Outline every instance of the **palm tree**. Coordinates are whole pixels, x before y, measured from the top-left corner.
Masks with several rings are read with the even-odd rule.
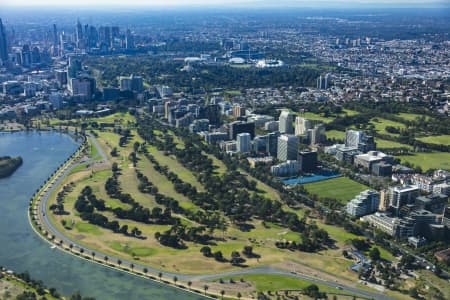
[[[203,288],[204,288],[204,292],[206,296],[206,292],[208,289],[208,285],[205,284]]]
[[[225,292],[226,291],[222,290],[220,291],[221,297],[223,299]]]
[[[189,288],[190,289],[191,289],[192,283],[191,281],[187,281],[189,282],[187,283]]]
[[[92,254],[92,258],[94,261],[95,255],[96,255],[94,251],[90,254]]]

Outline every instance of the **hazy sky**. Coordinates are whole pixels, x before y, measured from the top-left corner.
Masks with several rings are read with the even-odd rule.
[[[370,6],[383,6],[387,5],[410,6],[434,6],[442,4],[448,4],[449,0],[308,0],[239,0],[158,0],[0,0],[0,6],[91,6],[145,6],[149,7],[180,6],[253,6],[275,6],[279,7],[283,5],[293,5],[313,7],[316,6],[320,7],[325,6],[338,6],[342,5],[347,7]]]

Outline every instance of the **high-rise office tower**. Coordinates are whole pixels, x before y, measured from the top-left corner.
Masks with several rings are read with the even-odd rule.
[[[216,104],[209,104],[206,108],[207,119],[209,120],[210,124],[216,126],[217,128],[220,124],[220,106]]]
[[[298,152],[299,140],[297,136],[293,135],[281,135],[278,139],[278,145],[277,158],[281,161],[293,160],[297,160],[298,156]]]
[[[125,44],[126,49],[133,49],[134,47],[134,38],[130,30],[128,29],[127,28],[126,35],[126,41],[125,39],[126,46]]]
[[[0,17],[0,58],[2,62],[6,62],[8,59],[7,36],[6,35],[6,33],[2,21]]]
[[[325,130],[325,126],[322,124],[318,124],[312,129],[307,131],[310,132],[310,144],[312,145],[316,145],[321,143],[326,140]]]
[[[237,151],[243,153],[250,152],[251,148],[251,135],[248,133],[242,133],[238,134],[236,139],[237,143]]]
[[[295,135],[303,135],[307,133],[307,130],[312,128],[312,125],[310,121],[302,117],[296,117],[295,120]]]
[[[57,32],[57,28],[56,24],[53,24],[53,45],[54,47],[58,47],[59,44]]]
[[[279,130],[281,133],[292,134],[294,133],[294,129],[293,125],[294,117],[290,112],[286,111],[282,111],[279,118]]]
[[[280,133],[278,132],[272,132],[268,134],[268,137],[266,145],[266,153],[270,155],[271,156],[276,157],[278,152],[278,139],[280,135]]]
[[[82,45],[83,37],[83,29],[81,24],[79,20],[77,21],[76,30],[76,37],[77,47],[80,47]]]
[[[23,66],[27,67],[31,65],[31,52],[30,48],[28,44],[27,44],[22,47],[21,55],[21,59],[22,65]]]
[[[376,149],[376,144],[374,140],[373,136],[366,135],[363,131],[351,130],[347,130],[346,132],[345,145],[348,147],[355,147],[359,149],[360,151],[365,152],[371,151]]]

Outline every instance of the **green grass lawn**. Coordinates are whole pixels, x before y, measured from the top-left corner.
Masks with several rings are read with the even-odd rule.
[[[342,245],[346,243],[346,241],[352,239],[356,238],[360,238],[360,237],[352,233],[350,233],[344,230],[344,228],[333,225],[330,225],[322,223],[317,223],[318,227],[325,229],[334,240]]]
[[[394,141],[386,140],[375,138],[375,141],[377,145],[377,149],[383,149],[402,148],[406,148],[412,150],[413,148],[412,146],[405,144],[399,143]]]
[[[245,281],[252,282],[255,286],[257,291],[260,292],[274,291],[285,290],[299,290],[303,289],[314,283],[308,281],[288,276],[279,275],[259,274],[249,274],[236,277],[226,277],[222,279],[226,280],[233,279],[238,282],[242,277]],[[324,285],[316,284],[319,288],[320,291],[327,292],[336,292],[337,290],[333,288]],[[341,293],[344,294],[345,292]]]
[[[99,123],[112,123],[119,122],[123,125],[125,125],[128,121],[130,122],[134,122],[135,120],[134,116],[127,112],[128,113],[118,113],[112,114],[104,117],[94,118],[90,120],[95,121]]]
[[[346,177],[340,177],[334,179],[326,180],[318,182],[306,184],[304,186],[307,191],[311,194],[317,195],[320,198],[333,198],[338,200],[343,204],[345,204],[359,193],[365,190],[370,188]]]
[[[396,134],[390,133],[385,130],[387,128],[385,127],[391,126],[397,128],[405,128],[405,125],[401,123],[381,118],[372,118],[370,122],[371,123],[375,126],[375,129],[378,133],[383,134],[394,136],[399,136],[399,134]]]
[[[71,170],[70,174],[73,174],[87,169],[88,163],[85,163],[81,164],[75,167]]]
[[[98,236],[102,234],[99,228],[95,225],[83,222],[76,222],[75,224],[75,228],[78,232],[82,233],[86,233]]]
[[[298,115],[305,118],[309,120],[313,120],[318,121],[325,123],[329,123],[333,121],[336,118],[332,117],[326,117],[321,114],[318,114],[310,112],[306,112],[304,113],[297,113],[297,115]]]
[[[440,135],[436,136],[431,136],[418,138],[416,139],[425,143],[435,144],[444,145],[450,145],[450,135]]]
[[[423,116],[419,114],[405,113],[399,113],[398,116],[403,119],[407,121],[413,121],[417,119],[418,118],[422,117]],[[427,116],[426,118],[428,118]]]
[[[110,242],[110,247],[115,250],[117,251],[126,253],[131,255],[134,256],[142,257],[151,256],[157,253],[155,249],[143,247],[134,247],[129,245],[128,243],[124,244],[123,244],[116,241],[111,243]]]
[[[414,153],[414,155],[406,156],[395,156],[403,162],[408,162],[416,166],[420,166],[424,172],[430,169],[441,169],[450,170],[450,153],[444,152],[432,152],[430,153]]]
[[[99,156],[99,151],[93,142],[91,138],[88,138],[90,147],[90,157],[95,160],[97,160],[101,158],[100,154]]]
[[[359,112],[357,111],[352,110],[348,109],[343,109],[343,112],[348,116],[353,116],[359,114]]]
[[[333,139],[333,138],[337,140],[344,141],[345,139],[345,132],[336,130],[329,130],[327,131],[326,132],[326,137],[329,139]]]

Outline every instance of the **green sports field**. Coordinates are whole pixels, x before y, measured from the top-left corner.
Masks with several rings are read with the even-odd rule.
[[[334,179],[326,180],[318,182],[306,184],[304,186],[307,191],[311,194],[317,195],[320,198],[333,198],[339,200],[343,205],[353,198],[362,191],[370,188],[346,177],[340,177]]]

